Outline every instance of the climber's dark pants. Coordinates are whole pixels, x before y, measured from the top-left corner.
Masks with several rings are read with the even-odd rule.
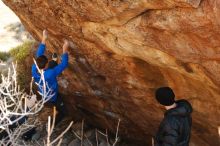
[[[56,116],[55,125],[56,125],[65,117],[66,113],[66,109],[63,101],[59,93],[58,94],[56,102],[52,102],[52,103],[56,108],[57,113]]]

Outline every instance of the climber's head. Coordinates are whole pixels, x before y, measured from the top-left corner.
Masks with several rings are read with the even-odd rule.
[[[48,61],[47,57],[44,55],[39,56],[36,60],[37,66],[38,64],[39,69],[45,69],[47,67]]]

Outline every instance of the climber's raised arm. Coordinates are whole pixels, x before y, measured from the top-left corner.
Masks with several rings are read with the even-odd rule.
[[[65,40],[63,45],[63,49],[62,60],[60,64],[54,68],[55,72],[55,74],[56,76],[62,73],[62,72],[68,65],[68,56],[69,42],[66,40]]]
[[[46,41],[48,37],[48,34],[46,30],[43,30],[43,34],[41,43],[38,48],[36,55],[36,57],[38,57],[42,55],[44,55],[44,54],[46,48],[45,43],[46,45]]]

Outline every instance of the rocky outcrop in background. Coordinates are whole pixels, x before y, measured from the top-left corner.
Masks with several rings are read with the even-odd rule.
[[[142,146],[151,143],[151,138],[155,133],[163,114],[161,106],[157,104],[154,98],[154,92],[156,88],[163,86],[171,86],[174,90],[178,99],[184,98],[188,100],[192,103],[194,109],[193,118],[193,128],[191,145],[200,146],[204,146],[208,145],[215,146],[219,145],[218,126],[220,126],[220,21],[220,0],[55,0],[3,0],[3,2],[13,10],[21,20],[25,27],[32,35],[35,39],[40,40],[42,29],[47,28],[50,34],[49,41],[47,45],[50,51],[55,52],[62,53],[62,39],[66,38],[70,40],[74,46],[70,52],[70,63],[69,67],[62,76],[61,91],[65,96],[65,100],[70,112],[75,119],[83,117],[90,123],[101,128],[108,128],[115,132],[115,126],[119,117],[122,121],[120,131],[122,137],[131,141],[140,141]]]

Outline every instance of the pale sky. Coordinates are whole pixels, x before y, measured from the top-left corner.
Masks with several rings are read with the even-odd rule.
[[[22,42],[17,40],[13,37],[15,34],[14,32],[10,32],[5,29],[5,26],[9,26],[7,25],[20,22],[19,18],[0,0],[0,51],[7,51],[16,46],[22,43]]]

